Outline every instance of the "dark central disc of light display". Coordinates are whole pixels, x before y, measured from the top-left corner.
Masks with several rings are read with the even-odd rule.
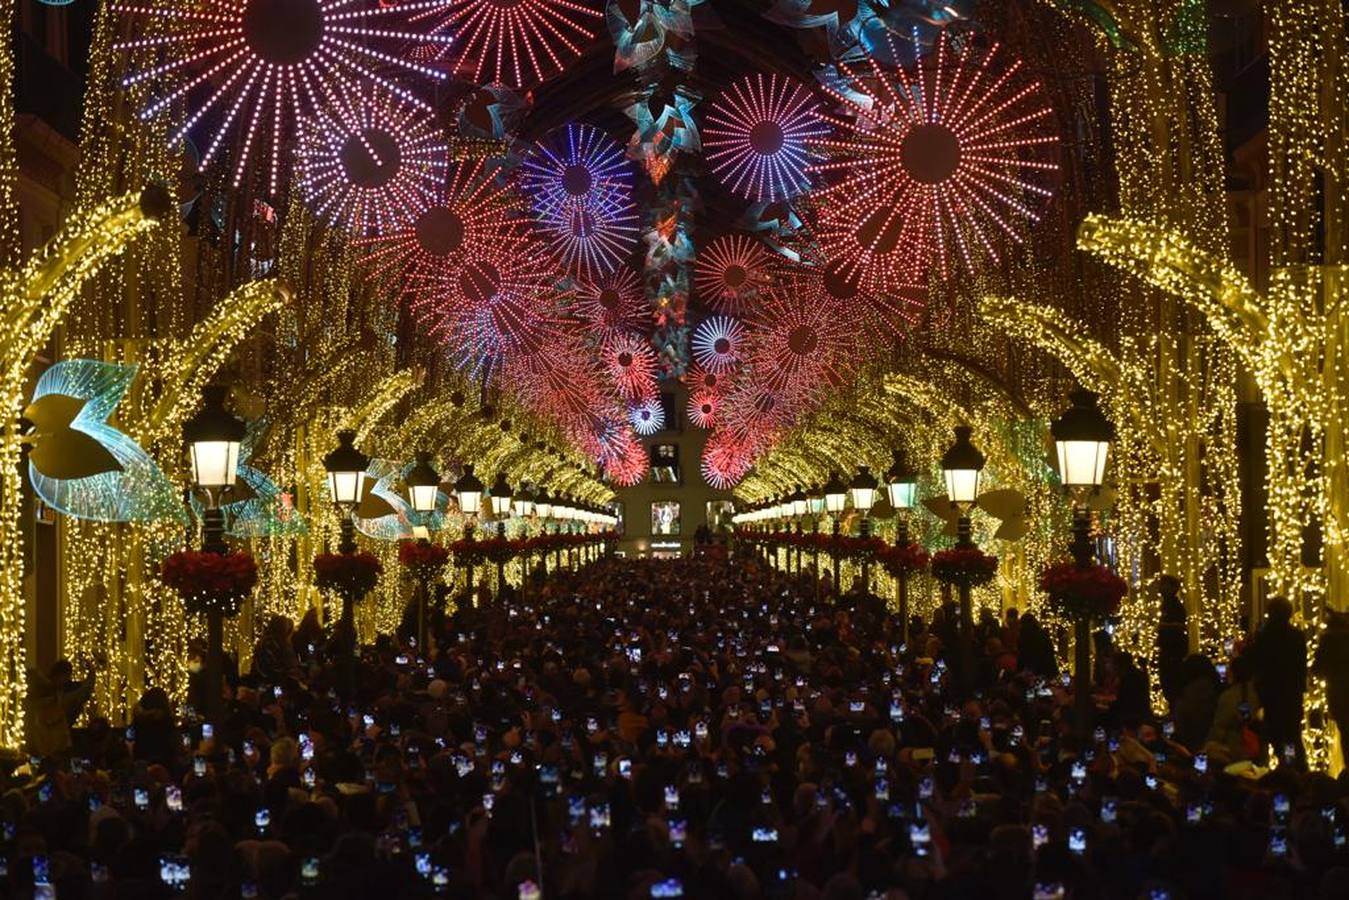
[[[435,207],[424,212],[417,220],[414,227],[416,236],[420,246],[427,254],[437,257],[446,257],[462,247],[465,229],[464,221],[458,214],[446,207]]]
[[[344,143],[340,152],[340,160],[347,177],[356,186],[368,189],[378,189],[386,185],[396,174],[401,160],[401,154],[396,140],[382,129],[366,129],[360,136],[352,136]]]
[[[923,184],[938,184],[944,182],[954,174],[960,164],[960,143],[956,134],[946,125],[939,123],[927,123],[915,127],[905,136],[902,146],[902,158],[905,171],[916,181]]]
[[[823,286],[830,296],[838,300],[847,300],[853,298],[859,291],[858,277],[851,267],[847,266],[843,259],[835,259],[826,263],[823,270]]]
[[[589,169],[585,165],[577,163],[567,166],[563,173],[562,180],[562,186],[569,195],[576,196],[583,196],[589,192],[593,184],[593,177]]]
[[[460,287],[463,293],[473,303],[484,303],[492,300],[500,288],[502,279],[499,270],[489,262],[477,261],[465,266],[460,277]]]
[[[818,335],[814,328],[806,325],[801,325],[794,328],[788,336],[788,346],[793,353],[800,356],[805,356],[814,352],[818,345]]]
[[[751,129],[749,135],[749,140],[752,150],[762,155],[770,155],[776,153],[782,148],[785,138],[784,131],[778,123],[770,120],[765,120],[754,125]]]
[[[748,277],[748,271],[744,266],[733,264],[727,266],[723,272],[723,280],[727,287],[736,288],[744,284]]]
[[[319,0],[248,0],[242,23],[245,40],[250,49],[264,62],[279,65],[292,65],[308,60],[321,44],[325,20]]]
[[[719,354],[726,354],[730,352],[731,348],[731,342],[726,337],[721,337],[716,340],[713,345],[714,351]]]
[[[617,361],[620,366],[625,368],[631,366],[634,360],[633,355],[626,351],[625,351],[618,354]]]
[[[612,288],[606,288],[601,291],[598,297],[598,304],[603,308],[607,310],[612,310],[617,308],[620,304],[621,297],[618,291]]]
[[[903,227],[904,217],[892,214],[894,210],[881,206],[868,213],[858,226],[854,234],[858,243],[874,254],[886,254],[892,252],[898,247]]]

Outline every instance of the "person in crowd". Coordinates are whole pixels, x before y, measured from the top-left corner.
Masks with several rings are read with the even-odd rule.
[[[1018,661],[1020,669],[1045,679],[1055,678],[1059,673],[1059,666],[1051,638],[1034,613],[1030,612],[1020,617]]]
[[[1181,584],[1178,578],[1163,573],[1157,580],[1156,587],[1161,599],[1156,636],[1156,646],[1159,687],[1170,708],[1174,709],[1185,686],[1183,664],[1189,652],[1189,641],[1187,612],[1179,596]]]
[[[672,561],[602,560],[580,571],[553,572],[529,598],[450,608],[425,649],[385,636],[365,648],[320,640],[298,677],[270,682],[256,665],[242,676],[220,721],[206,723],[156,688],[145,693],[127,730],[96,716],[74,732],[71,753],[42,757],[15,771],[0,798],[1,896],[51,895],[63,898],[449,898],[455,900],[690,898],[757,900],[957,898],[1113,900],[1249,897],[1340,897],[1349,881],[1347,793],[1339,782],[1294,770],[1225,772],[1228,761],[1253,758],[1260,707],[1247,659],[1238,660],[1203,752],[1189,746],[1200,725],[1154,718],[1132,659],[1113,660],[1118,707],[1075,729],[1071,684],[1059,680],[1052,643],[1031,613],[1020,621],[1020,668],[997,662],[1010,653],[1000,634],[973,648],[980,676],[968,690],[951,666],[955,652],[924,619],[905,642],[893,610],[818,599],[812,585],[748,559]]]
[[[1213,725],[1216,714],[1219,694],[1224,686],[1212,661],[1202,654],[1190,654],[1185,658],[1180,674],[1180,690],[1170,702],[1170,708],[1175,728],[1175,739],[1193,753],[1201,752]]]
[[[71,748],[71,729],[92,694],[95,684],[95,670],[93,664],[85,664],[86,676],[80,681],[73,680],[74,668],[67,658],[56,660],[45,673],[32,670],[28,672],[28,690],[25,722],[29,749],[38,756],[61,755]]]
[[[1132,654],[1125,651],[1119,651],[1114,654],[1114,668],[1116,680],[1115,698],[1110,707],[1111,715],[1119,721],[1134,719],[1142,720],[1148,716],[1151,705],[1150,683],[1147,674],[1138,664]]]
[[[1349,747],[1349,613],[1331,610],[1327,612],[1326,626],[1321,633],[1312,671],[1318,677],[1325,681],[1327,706],[1340,738],[1342,750]]]
[[[274,615],[269,618],[263,635],[253,647],[253,668],[258,677],[270,684],[292,682],[299,677],[301,669],[298,655],[292,644],[293,624],[287,616]]]
[[[1308,666],[1306,635],[1301,629],[1292,624],[1293,607],[1285,597],[1273,597],[1267,604],[1265,620],[1248,648],[1256,688],[1264,708],[1263,738],[1281,757],[1288,757],[1299,766],[1305,766],[1305,751],[1301,735]]]

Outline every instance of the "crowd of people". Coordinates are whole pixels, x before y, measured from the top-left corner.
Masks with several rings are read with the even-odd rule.
[[[0,804],[4,896],[76,898],[188,897],[201,898],[735,898],[982,898],[1026,900],[1349,897],[1349,808],[1343,782],[1304,769],[1287,702],[1306,676],[1305,640],[1278,603],[1264,627],[1220,665],[1188,652],[1182,609],[1164,601],[1157,682],[1171,713],[1154,717],[1150,673],[1103,634],[1095,667],[1097,719],[1086,725],[1073,719],[1070,679],[1059,671],[1054,638],[1032,615],[984,615],[963,631],[952,604],[905,628],[880,599],[857,592],[832,601],[812,579],[785,575],[752,558],[669,561],[605,560],[435,619],[426,647],[415,646],[415,627],[358,650],[325,642],[316,618],[297,629],[279,618],[265,630],[248,673],[229,677],[227,711],[210,724],[157,689],[146,692],[125,729],[94,715],[60,739],[89,693],[67,662],[39,682],[30,711],[52,752],[17,761]],[[1349,664],[1349,626],[1330,628],[1315,666],[1332,677]],[[1282,667],[1302,639],[1301,665]],[[1330,698],[1337,719],[1349,698]]]

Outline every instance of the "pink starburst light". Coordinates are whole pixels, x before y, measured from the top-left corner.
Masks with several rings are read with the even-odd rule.
[[[794,196],[807,188],[808,141],[826,136],[829,130],[819,119],[818,105],[806,88],[795,80],[774,74],[755,73],[738,81],[720,95],[709,110],[703,134],[708,163],[720,179],[732,192],[752,200],[773,201]]]
[[[356,90],[333,92],[330,105],[301,124],[299,149],[300,171],[299,190],[317,217],[357,235],[395,231],[411,225],[426,211],[434,207],[444,184],[448,151],[431,116],[393,95]]]
[[[687,411],[690,423],[701,429],[710,429],[717,424],[721,398],[714,390],[701,389],[690,393]]]
[[[276,194],[284,167],[283,150],[302,118],[328,105],[328,93],[339,82],[377,86],[430,114],[433,108],[387,76],[393,73],[443,81],[447,76],[438,69],[405,59],[400,51],[412,39],[448,47],[451,36],[418,34],[408,28],[408,15],[451,6],[451,0],[416,0],[395,4],[356,4],[348,0],[202,0],[192,3],[115,3],[113,9],[136,18],[160,20],[156,33],[116,44],[117,50],[142,50],[162,54],[163,62],[127,74],[122,86],[151,83],[160,88],[159,97],[140,111],[144,120],[186,108],[188,115],[169,138],[171,147],[201,128],[201,168],[203,172],[220,151],[228,134],[240,134],[242,147],[234,166],[234,187],[238,187],[264,153],[269,154],[268,191]]]
[[[639,442],[633,441],[604,466],[604,475],[609,482],[619,487],[633,487],[641,483],[646,477],[650,469],[650,462],[646,450]]]
[[[574,314],[601,346],[605,346],[622,335],[639,331],[649,324],[649,312],[640,280],[631,268],[624,266],[594,281],[583,281],[578,284],[575,294]]]
[[[570,330],[555,333],[541,351],[509,360],[503,381],[522,402],[531,408],[540,419],[552,422],[565,429],[572,429],[589,422],[605,407],[607,387],[599,362],[591,351],[574,340]],[[618,419],[616,412],[610,419]]]
[[[837,64],[850,92],[829,91],[845,112],[822,117],[835,127],[836,136],[811,142],[829,160],[809,167],[831,182],[819,192],[825,200],[826,216],[850,227],[861,244],[878,253],[900,246],[915,259],[914,281],[931,271],[943,278],[950,277],[953,253],[971,273],[980,254],[998,260],[1000,239],[1019,244],[1023,239],[1021,223],[1038,221],[1032,201],[1049,197],[1051,191],[1032,179],[1058,170],[1052,157],[1057,138],[1043,132],[1052,112],[1037,82],[1025,81],[1019,60],[1003,66],[995,46],[983,53],[970,41],[954,54],[943,31],[935,52],[920,60],[914,72],[887,69],[873,62],[861,70],[844,61]]]
[[[702,300],[717,312],[732,315],[742,316],[749,312],[757,292],[769,284],[772,259],[768,250],[757,239],[741,234],[727,234],[717,238],[699,252],[695,272],[695,285]]]
[[[656,356],[651,346],[644,338],[634,335],[627,335],[612,342],[605,352],[604,357],[610,377],[619,396],[626,400],[634,401],[647,399],[655,392],[656,386],[655,374],[657,366]]]
[[[523,240],[533,221],[522,210],[520,198],[511,186],[488,169],[484,160],[475,159],[450,162],[447,182],[436,203],[422,210],[409,225],[355,241],[372,277],[394,276],[404,292],[442,289],[445,279],[469,260],[501,255],[503,242],[509,246]]]
[[[603,5],[577,3],[570,0],[450,0],[415,16],[432,36],[454,37],[455,45],[445,56],[452,58],[458,72],[474,82],[501,84],[518,89],[532,87],[563,70],[566,64],[580,56],[595,35],[603,17]]]
[[[735,319],[725,316],[714,316],[701,322],[695,330],[691,344],[694,357],[706,371],[717,374],[734,369],[740,362],[746,333],[744,327]]]
[[[751,446],[728,432],[717,430],[710,435],[704,447],[700,464],[700,468],[703,479],[711,487],[718,490],[728,490],[740,483],[754,465],[755,453]]]
[[[629,420],[637,434],[647,436],[654,434],[665,427],[665,415],[663,406],[658,398],[651,397],[630,408],[629,413]]]
[[[827,388],[840,386],[848,381],[858,360],[858,343],[842,306],[823,297],[812,297],[808,303],[785,290],[766,293],[761,317],[752,337],[752,345],[748,352],[748,361],[757,383],[772,393],[807,401]]]

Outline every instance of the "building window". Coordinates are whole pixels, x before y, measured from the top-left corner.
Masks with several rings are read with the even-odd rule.
[[[680,483],[679,449],[677,444],[667,443],[661,443],[650,446],[650,458],[652,470],[652,480],[658,483],[668,483],[675,484]]]
[[[678,536],[681,532],[681,504],[676,501],[660,501],[651,503],[651,535],[656,536]]]

